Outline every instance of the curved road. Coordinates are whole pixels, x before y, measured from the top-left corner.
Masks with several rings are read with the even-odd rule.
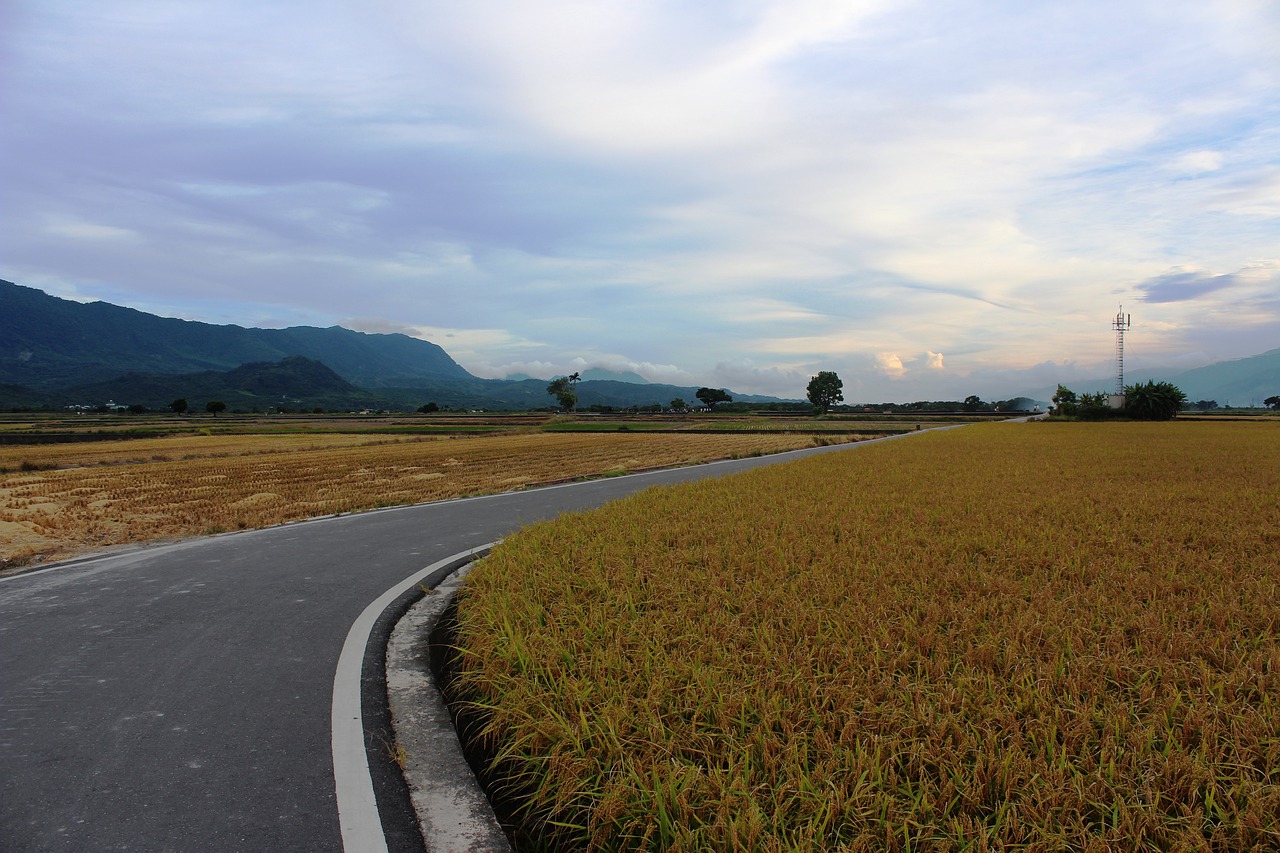
[[[0,580],[0,851],[342,851],[335,797],[330,715],[338,660],[346,635],[366,607],[399,581],[444,557],[496,540],[529,522],[595,506],[649,486],[718,476],[813,454],[857,449],[859,443],[519,492],[348,515],[86,559]],[[414,849],[417,839],[387,838],[392,849]]]

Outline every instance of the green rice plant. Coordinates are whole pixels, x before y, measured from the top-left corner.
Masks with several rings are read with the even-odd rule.
[[[469,578],[458,607],[458,699],[477,708],[499,783],[520,794],[522,834],[536,847],[599,849],[1139,849],[1276,849],[1280,840],[1280,427],[1274,424],[1042,424],[971,426],[677,488],[655,488],[603,509],[533,526],[506,540]]]

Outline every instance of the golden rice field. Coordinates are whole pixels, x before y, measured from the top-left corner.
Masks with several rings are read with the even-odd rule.
[[[814,438],[802,435],[713,435],[651,434],[564,435],[532,434],[521,435],[436,438],[328,434],[300,435],[179,436],[124,441],[0,447],[0,527],[0,568],[38,556],[47,559],[117,544],[265,526],[306,517],[515,489],[534,483],[775,452],[813,445]]]
[[[1228,851],[1280,849],[1280,424],[1164,423],[992,424],[921,435],[676,488],[656,488],[602,509],[536,525],[510,538],[472,572],[459,600],[455,693],[495,775],[494,791],[518,805],[520,833],[532,849],[651,850]]]

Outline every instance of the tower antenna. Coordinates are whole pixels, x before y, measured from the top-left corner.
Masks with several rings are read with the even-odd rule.
[[[1123,402],[1124,388],[1124,336],[1131,326],[1131,316],[1123,311],[1122,304],[1120,310],[1112,322],[1112,326],[1116,333],[1116,377],[1115,394]]]

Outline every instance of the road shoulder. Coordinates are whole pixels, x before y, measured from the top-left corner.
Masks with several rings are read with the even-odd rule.
[[[387,689],[398,754],[428,852],[442,851],[511,851],[510,845],[485,795],[464,756],[454,724],[442,698],[429,663],[429,637],[474,563],[467,563],[429,591],[398,620],[387,645]]]

